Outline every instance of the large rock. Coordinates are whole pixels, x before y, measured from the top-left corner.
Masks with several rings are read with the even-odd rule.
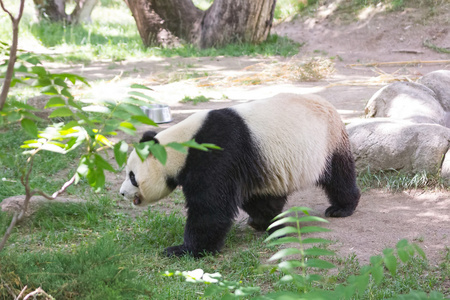
[[[436,95],[436,99],[447,113],[450,112],[450,71],[446,70],[439,70],[437,71],[431,72],[425,75],[418,80],[418,84],[419,83],[431,89]]]
[[[347,128],[355,157],[357,169],[361,170],[369,167],[374,170],[384,170],[391,169],[402,170],[406,172],[413,172],[424,171],[437,173],[441,167],[442,161],[450,146],[450,129],[436,124],[429,124],[408,122],[403,120],[396,120],[385,118],[377,118],[375,119],[364,119],[353,122],[347,126]]]
[[[409,82],[395,82],[384,87],[375,93],[369,101],[365,109],[366,117],[385,117],[400,120],[405,120],[420,123],[428,123],[445,125],[445,118],[446,114],[442,106],[435,98],[435,92],[429,88],[421,84]]]

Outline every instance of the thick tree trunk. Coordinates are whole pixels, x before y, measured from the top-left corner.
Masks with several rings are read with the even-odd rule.
[[[90,17],[93,9],[98,2],[98,0],[75,0],[76,6],[70,15],[65,12],[67,0],[33,0],[37,11],[37,15],[39,20],[43,19],[47,19],[53,22],[65,21],[66,22],[75,24],[83,22],[89,22],[91,21]]]
[[[160,43],[158,36],[165,29],[175,36],[203,48],[222,45],[234,42],[247,42],[258,43],[264,41],[267,37],[271,28],[276,0],[215,0],[211,7],[204,12],[195,7],[191,0],[125,0],[133,14],[143,42],[147,46]]]
[[[37,11],[38,18],[40,19],[45,18],[51,21],[55,22],[67,20],[68,16],[65,12],[65,0],[33,0]]]

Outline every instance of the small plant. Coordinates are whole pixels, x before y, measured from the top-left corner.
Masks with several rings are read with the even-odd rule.
[[[181,101],[180,99],[180,103],[185,103],[192,102],[193,105],[197,105],[198,103],[205,102],[209,102],[209,101],[211,98],[206,97],[202,95],[194,97],[185,96]]]
[[[263,268],[269,268],[271,273],[279,272],[283,275],[279,281],[280,285],[288,287],[283,290],[250,299],[352,299],[361,297],[367,289],[374,288],[382,283],[385,277],[394,279],[399,276],[406,276],[397,271],[400,263],[408,263],[417,253],[425,259],[425,254],[421,248],[404,240],[397,242],[396,249],[388,248],[384,249],[382,255],[370,257],[370,264],[362,267],[359,274],[350,276],[342,283],[334,285],[334,289],[327,289],[320,286],[324,279],[319,273],[335,267],[332,263],[318,257],[335,255],[333,251],[317,247],[305,247],[309,244],[325,245],[331,242],[325,239],[311,237],[303,238],[304,234],[309,233],[331,231],[328,229],[313,225],[299,226],[308,222],[328,222],[323,219],[309,214],[310,209],[305,207],[293,207],[275,218],[269,229],[275,228],[289,224],[272,233],[266,240],[271,246],[282,246],[280,250],[269,259],[269,261],[279,261],[275,266],[267,266]],[[243,287],[240,282],[233,282],[227,281],[218,273],[209,274],[200,269],[186,272],[165,272],[162,276],[179,276],[184,277],[186,282],[207,284],[204,296],[209,297],[222,295],[222,299],[234,299],[242,297],[248,298],[253,294],[261,291],[258,287]],[[444,299],[444,295],[438,292],[432,292],[428,295],[421,291],[409,291],[409,293],[395,296],[390,299]],[[389,274],[385,274],[387,269]]]

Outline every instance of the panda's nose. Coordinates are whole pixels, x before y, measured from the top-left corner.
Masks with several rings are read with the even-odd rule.
[[[125,193],[121,192],[120,194],[123,196],[125,196]]]

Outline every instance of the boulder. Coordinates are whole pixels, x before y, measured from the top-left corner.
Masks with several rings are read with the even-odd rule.
[[[352,122],[347,127],[356,163],[357,169],[362,170],[369,167],[374,170],[384,170],[393,169],[411,172],[425,171],[435,173],[439,171],[444,157],[448,150],[450,145],[450,129],[436,124],[415,123],[402,120],[398,120],[386,118],[378,118],[374,119],[364,119]]]
[[[435,95],[436,100],[440,103],[447,115],[446,120],[447,118],[446,126],[450,128],[450,119],[449,115],[450,111],[450,71],[446,70],[440,70],[432,72],[425,75],[418,80],[418,83],[422,84],[430,89],[434,92],[436,96]]]
[[[445,118],[446,114],[442,106],[435,98],[435,92],[429,88],[421,84],[409,82],[395,82],[384,87],[375,93],[371,98],[367,104],[365,110],[366,117],[385,117],[400,120],[405,120],[420,123],[427,123],[445,125]]]

